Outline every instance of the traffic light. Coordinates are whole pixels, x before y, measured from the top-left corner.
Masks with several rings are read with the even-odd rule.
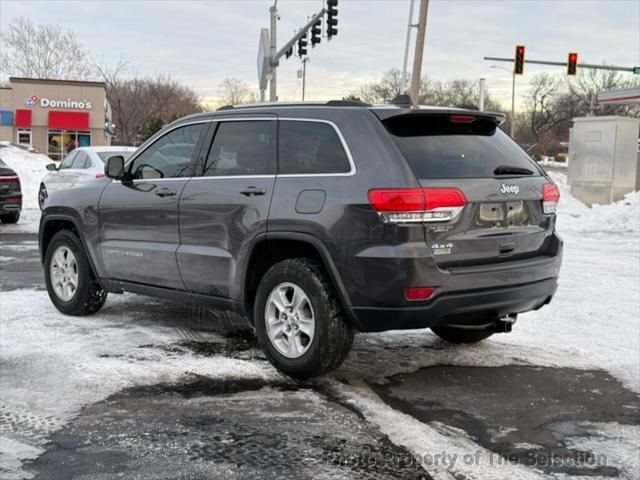
[[[516,46],[514,62],[514,74],[522,75],[524,70],[525,56],[525,46],[521,45]]]
[[[290,49],[285,52],[285,58],[288,59],[293,53],[293,45]]]
[[[298,41],[298,56],[301,58],[307,55],[307,47],[308,43],[307,40],[307,36],[305,33],[305,35],[301,37]]]
[[[326,23],[327,21],[326,29],[326,33],[329,40],[338,33],[337,27],[338,21],[337,16],[338,12],[337,8],[338,0],[327,0],[327,16]]]
[[[313,26],[311,29],[311,41],[312,47],[315,47],[315,45],[320,43],[321,41],[321,22],[319,19]]]
[[[577,74],[577,70],[578,54],[574,52],[572,52],[568,54],[567,66],[567,75],[571,76],[575,76]]]

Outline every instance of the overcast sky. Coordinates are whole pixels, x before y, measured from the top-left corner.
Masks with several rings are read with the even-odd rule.
[[[0,28],[4,29],[13,18],[23,16],[37,23],[51,23],[72,29],[95,60],[113,64],[121,57],[129,61],[129,71],[142,74],[166,73],[192,87],[204,98],[216,97],[219,82],[226,77],[238,77],[257,89],[256,61],[259,30],[269,24],[268,8],[274,0],[234,0],[56,1],[0,0]],[[490,94],[506,104],[510,99],[510,73],[489,67],[495,63],[484,61],[483,56],[511,57],[516,44],[526,44],[528,59],[565,61],[568,51],[579,51],[580,61],[628,66],[640,65],[640,0],[549,0],[527,1],[497,0],[430,0],[423,73],[435,79],[486,78]],[[307,99],[339,98],[353,92],[364,83],[373,81],[390,68],[402,68],[409,0],[339,0],[339,34],[329,43],[325,39],[314,49],[309,48]],[[279,0],[279,45],[286,41],[307,18],[324,6],[324,0]],[[294,57],[283,61],[278,71],[280,99],[299,99],[302,83],[295,77],[300,61]],[[518,93],[532,74],[542,71],[562,71],[561,67],[527,66]]]

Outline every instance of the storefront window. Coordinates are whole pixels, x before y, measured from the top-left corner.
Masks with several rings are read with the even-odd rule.
[[[52,160],[59,161],[63,160],[69,153],[79,147],[91,146],[91,132],[75,131],[49,130],[48,135],[48,155]]]
[[[48,151],[47,153],[50,158],[55,161],[61,161],[63,158],[63,132],[61,131],[50,130],[48,133]]]
[[[17,134],[17,143],[22,144],[27,144],[31,145],[32,143],[32,133],[30,129],[18,129]]]
[[[78,138],[79,146],[82,147],[90,146],[91,144],[91,136],[89,132],[78,132]]]

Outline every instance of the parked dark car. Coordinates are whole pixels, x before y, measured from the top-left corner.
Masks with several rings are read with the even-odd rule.
[[[3,223],[17,223],[21,214],[22,202],[22,197],[20,180],[16,172],[9,167],[0,159],[0,220]]]
[[[563,245],[555,230],[558,189],[540,167],[498,127],[505,118],[499,114],[447,108],[374,106],[353,102],[330,102],[322,104],[270,104],[227,108],[178,120],[151,138],[128,161],[114,156],[106,164],[106,178],[50,195],[40,222],[40,247],[49,297],[63,314],[86,315],[101,309],[108,293],[133,292],[230,308],[248,317],[268,358],[283,372],[301,379],[335,369],[348,356],[355,330],[367,332],[428,327],[448,342],[478,342],[497,332],[509,332],[517,314],[542,307],[555,295]]]

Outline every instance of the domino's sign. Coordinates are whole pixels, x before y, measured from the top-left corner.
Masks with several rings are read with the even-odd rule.
[[[70,99],[62,100],[54,100],[43,97],[40,97],[36,94],[32,94],[24,103],[30,108],[31,108],[39,104],[43,108],[60,108],[84,110],[88,110],[92,109],[92,103],[86,100],[78,101]]]

